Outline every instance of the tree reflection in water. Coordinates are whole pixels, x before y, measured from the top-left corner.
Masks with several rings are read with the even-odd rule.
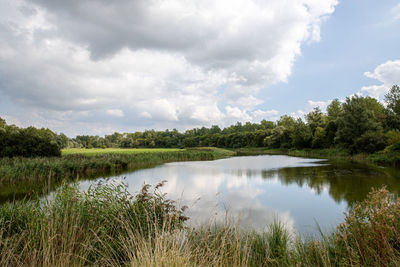
[[[400,196],[400,171],[396,169],[375,167],[352,163],[335,162],[331,164],[324,164],[320,166],[304,167],[292,167],[268,170],[263,170],[261,173],[263,179],[279,179],[281,183],[287,185],[295,183],[302,187],[306,185],[320,195],[322,191],[327,189],[331,197],[337,202],[346,201],[349,206],[352,206],[355,202],[363,200],[372,188],[379,188],[386,184],[389,191]]]

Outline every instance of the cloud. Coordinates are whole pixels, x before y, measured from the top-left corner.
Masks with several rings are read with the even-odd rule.
[[[351,97],[356,95],[360,96],[367,95],[375,98],[379,100],[384,96],[394,84],[400,84],[400,60],[390,60],[386,62],[377,66],[373,72],[365,72],[364,75],[369,78],[374,79],[380,82],[382,84],[376,85],[363,86],[360,91],[353,94],[348,97]],[[333,100],[323,101],[318,101],[308,100],[308,101],[304,109],[300,109],[295,112],[291,112],[291,116],[298,118],[302,118],[316,107],[318,107],[323,111],[325,111],[327,107]]]
[[[365,72],[364,75],[372,79],[378,80],[381,84],[377,85],[363,86],[359,93],[365,93],[369,95],[378,99],[388,92],[389,89],[395,84],[400,84],[400,60],[394,60],[392,61],[390,60],[378,66],[377,66],[373,72]]]
[[[300,109],[295,112],[292,112],[291,115],[292,116],[296,118],[302,118],[302,119],[310,112],[315,108],[318,107],[320,108],[322,112],[326,112],[325,111],[328,106],[332,101],[333,100],[322,101],[318,101],[308,100],[305,108],[304,109]]]
[[[15,125],[19,127],[22,127],[22,123],[16,118],[12,116],[0,114],[0,118],[4,119],[8,125]]]
[[[390,12],[391,14],[392,19],[391,20],[392,23],[397,22],[399,19],[400,21],[400,3],[398,4],[394,7],[392,8]]]
[[[250,113],[253,118],[253,121],[257,122],[263,120],[263,119],[273,121],[277,120],[279,118],[278,116],[279,112],[276,110],[266,110],[266,111],[258,109]]]
[[[321,22],[334,11],[337,0],[320,1],[310,0],[289,1],[227,0],[216,1],[174,0],[123,0],[111,3],[103,0],[71,1],[20,0],[12,1],[0,0],[0,92],[8,97],[14,103],[46,124],[58,116],[65,124],[65,129],[70,129],[69,125],[90,124],[94,127],[99,124],[109,128],[176,127],[182,129],[195,126],[216,124],[225,125],[234,120],[259,120],[262,114],[269,115],[268,111],[257,107],[264,102],[256,96],[260,90],[276,83],[287,81],[296,57],[301,54],[301,45],[305,42],[318,41]],[[26,114],[20,121],[30,120]],[[83,111],[87,116],[79,117]]]
[[[124,112],[122,110],[118,109],[110,109],[106,111],[107,113],[108,114],[112,116],[121,117],[125,116],[124,115]]]

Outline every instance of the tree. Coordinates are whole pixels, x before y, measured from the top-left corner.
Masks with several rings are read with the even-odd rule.
[[[377,151],[383,150],[387,145],[387,138],[380,132],[367,132],[365,133],[355,140],[355,147],[357,152],[373,153]]]
[[[397,85],[393,85],[387,94],[385,95],[384,99],[387,104],[387,108],[394,113],[399,116],[400,116],[400,87]]]
[[[400,87],[397,85],[393,85],[391,89],[389,91],[385,96],[385,101],[387,105],[386,113],[387,117],[387,125],[389,129],[396,129],[400,130]]]
[[[325,129],[321,127],[317,127],[314,134],[312,142],[312,148],[324,148],[328,146],[328,142]]]
[[[261,129],[265,130],[272,129],[275,127],[275,123],[271,121],[262,120],[260,123],[261,125]]]
[[[358,147],[362,142],[355,143],[355,141],[367,132],[379,132],[383,129],[377,113],[379,109],[376,103],[378,101],[369,97],[354,96],[350,98],[348,96],[342,106],[342,110],[337,121],[338,125],[337,136],[336,138],[341,145],[350,150],[350,152],[355,153],[360,151],[360,147]],[[368,135],[368,139],[369,137],[371,134]]]
[[[293,142],[293,146],[298,149],[307,148],[311,147],[312,137],[312,133],[310,127],[309,127],[299,118],[296,122],[294,126],[294,130],[291,137]]]
[[[324,129],[326,141],[325,142],[325,146],[323,147],[329,147],[329,146],[334,144],[335,142],[335,138],[337,134],[338,124],[338,120],[342,111],[342,105],[338,99],[335,99],[328,105],[327,110],[327,114],[326,118],[327,122],[325,127]],[[319,140],[318,138],[315,144],[315,145],[320,146]],[[321,133],[320,131],[319,136]]]
[[[278,126],[282,127],[283,131],[281,133],[279,137],[280,143],[280,147],[283,148],[291,148],[293,144],[292,137],[295,130],[295,126],[296,122],[294,118],[290,116],[286,115],[283,115],[277,123]],[[277,126],[275,129],[278,128]]]
[[[6,121],[0,117],[0,128],[5,128],[6,124]]]
[[[324,123],[324,115],[320,109],[321,108],[317,107],[315,108],[305,116],[307,122],[311,130],[313,135],[314,135],[315,131],[317,127],[323,127]]]
[[[342,110],[342,107],[340,101],[337,99],[335,99],[328,105],[327,110],[327,120],[330,121],[336,121],[339,117]]]
[[[285,133],[285,128],[282,126],[276,126],[272,131],[271,135],[266,137],[264,140],[264,145],[270,148],[279,148],[283,145],[282,144],[286,143],[288,138],[286,134]]]
[[[1,120],[2,126],[0,129],[0,157],[14,157],[18,156],[23,157],[37,157],[60,156],[61,152],[60,149],[55,140],[56,135],[48,129],[37,129],[33,127],[29,127],[24,129],[14,125],[8,126],[3,119]]]

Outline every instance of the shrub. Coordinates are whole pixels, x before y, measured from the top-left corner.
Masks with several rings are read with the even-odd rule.
[[[395,199],[386,188],[381,189],[372,191],[364,201],[354,206],[347,215],[344,223],[339,225],[336,237],[337,246],[342,249],[340,251],[343,265],[382,266],[395,266],[394,259],[398,259],[400,255],[400,199]]]
[[[354,145],[352,145],[350,149],[352,153],[358,153],[362,152],[369,153],[373,153],[377,151],[383,150],[386,146],[387,144],[387,140],[385,136],[381,133],[377,132],[367,132],[363,134],[363,135],[356,139]]]

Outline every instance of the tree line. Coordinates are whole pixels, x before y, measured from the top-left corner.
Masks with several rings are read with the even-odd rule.
[[[21,128],[14,125],[7,125],[4,119],[0,118],[0,157],[12,157],[16,156],[25,157],[36,157],[61,156],[61,143],[57,143],[57,139],[62,135],[57,135],[48,129],[36,129],[35,127]],[[64,134],[63,136],[68,139]]]
[[[385,96],[386,107],[374,98],[355,95],[347,98],[342,102],[337,99],[333,100],[323,113],[319,107],[306,114],[304,118],[296,118],[286,115],[275,122],[263,120],[259,123],[253,123],[247,122],[243,124],[239,122],[223,129],[216,125],[210,127],[194,128],[181,133],[175,129],[162,131],[148,130],[143,132],[127,133],[115,133],[102,137],[98,136],[80,135],[73,138],[69,138],[63,134],[56,134],[47,129],[36,129],[32,127],[23,129],[13,126],[0,126],[0,145],[4,146],[3,137],[8,135],[13,136],[10,140],[20,140],[17,151],[22,151],[26,145],[31,148],[26,155],[33,154],[33,143],[46,141],[51,146],[55,145],[59,148],[113,148],[175,148],[211,146],[225,148],[261,147],[281,149],[330,148],[342,148],[348,150],[350,154],[361,153],[371,153],[385,149],[395,151],[400,151],[400,86],[394,85]]]
[[[81,147],[90,148],[94,147],[147,148],[163,147],[167,148],[178,147],[194,147],[211,146],[225,148],[258,147],[291,149],[318,148],[328,148],[337,147],[346,149],[351,153],[372,153],[383,149],[388,146],[392,149],[399,149],[400,135],[400,87],[395,84],[385,96],[386,107],[374,98],[355,95],[347,98],[342,102],[337,99],[333,100],[327,108],[325,114],[318,107],[301,118],[296,118],[286,115],[275,122],[263,120],[259,123],[237,123],[223,129],[215,125],[208,128],[204,127],[191,129],[181,133],[175,129],[162,131],[148,130],[143,132],[127,133],[116,133],[102,137],[96,136],[78,136],[69,142]]]

